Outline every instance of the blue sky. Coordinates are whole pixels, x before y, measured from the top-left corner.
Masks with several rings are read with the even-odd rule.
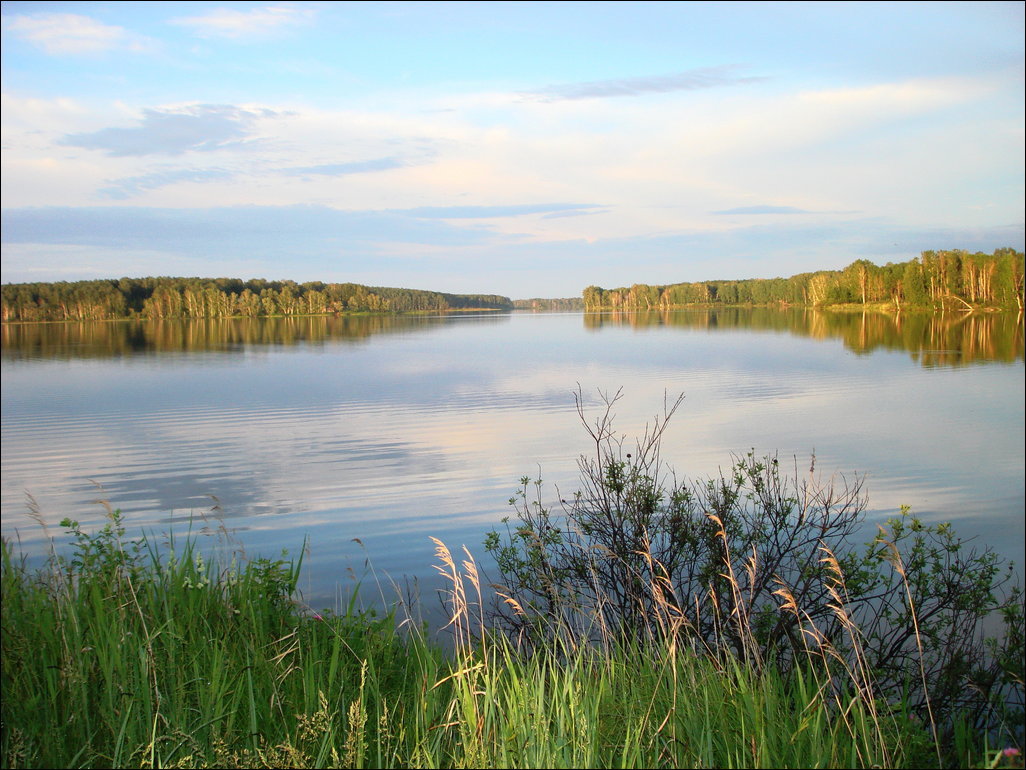
[[[790,275],[867,258],[879,263],[908,260],[926,249],[1024,247],[1024,3],[374,3],[4,2],[2,6],[2,282],[166,275],[337,281],[522,297],[578,295],[583,287]]]

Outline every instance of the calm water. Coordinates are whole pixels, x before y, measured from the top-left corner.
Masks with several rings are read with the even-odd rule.
[[[820,474],[865,474],[871,525],[907,504],[926,519],[955,521],[958,529],[1022,564],[1024,535],[1024,378],[1022,319],[1013,315],[880,317],[730,310],[637,315],[503,314],[414,317],[4,326],[2,334],[2,531],[31,555],[44,553],[45,532],[27,513],[37,508],[55,536],[65,515],[95,527],[104,519],[100,498],[123,510],[131,526],[157,532],[226,528],[250,555],[309,549],[302,588],[310,604],[323,608],[371,564],[379,578],[413,576],[430,586],[434,535],[483,559],[483,533],[498,524],[521,475],[543,476],[550,499],[574,491],[577,455],[589,449],[571,398],[579,383],[596,415],[599,390],[623,390],[616,425],[632,437],[662,408],[665,394],[687,396],[668,432],[662,456],[681,474],[701,478],[731,464],[731,452],[776,452],[806,468],[813,451]]]

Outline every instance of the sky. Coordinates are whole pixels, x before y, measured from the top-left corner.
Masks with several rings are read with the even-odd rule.
[[[1024,2],[750,3],[2,2],[2,283],[164,275],[355,283],[526,298],[579,296],[584,287],[787,276],[818,269],[839,269],[863,257],[879,264],[910,260],[926,249],[1024,249]]]

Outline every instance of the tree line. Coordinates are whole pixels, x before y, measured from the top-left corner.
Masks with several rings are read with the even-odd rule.
[[[584,309],[583,299],[579,297],[571,297],[567,298],[534,298],[514,300],[514,308],[520,310],[528,310],[542,312],[557,312],[580,311]]]
[[[662,309],[690,305],[767,305],[776,304],[821,307],[835,305],[889,305],[897,309],[908,307],[935,309],[985,307],[1023,310],[1024,254],[1011,248],[1000,248],[989,254],[959,250],[926,251],[912,260],[879,266],[866,259],[857,260],[842,270],[827,270],[800,274],[787,278],[707,281],[666,285],[637,284],[612,290],[590,285],[582,292],[586,311],[612,308],[631,310]]]
[[[452,294],[423,290],[368,286],[352,283],[269,281],[260,279],[148,277],[45,283],[4,284],[2,288],[2,321],[73,321],[133,318],[163,319],[174,318],[216,318],[337,314],[347,312],[414,312],[468,309],[512,309],[514,303],[507,297],[495,295]]]

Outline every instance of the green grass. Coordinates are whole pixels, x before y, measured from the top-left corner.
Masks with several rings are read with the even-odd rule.
[[[700,654],[668,635],[659,640],[607,640],[597,646],[559,642],[527,655],[511,639],[481,623],[483,600],[472,559],[460,569],[440,544],[441,571],[450,577],[455,652],[445,653],[419,629],[395,617],[358,609],[355,600],[341,613],[317,615],[295,600],[301,561],[259,559],[221,566],[204,560],[191,540],[159,550],[146,540],[126,541],[116,511],[103,531],[88,535],[66,521],[76,542],[71,557],[52,557],[46,568],[31,571],[5,541],[2,551],[2,762],[4,767],[914,767],[939,763],[928,729],[909,720],[898,707],[876,704],[814,657],[786,679],[770,668],[748,665],[738,659]],[[983,765],[989,756],[981,738],[944,762]],[[1006,765],[1017,760],[994,754],[994,761]]]

